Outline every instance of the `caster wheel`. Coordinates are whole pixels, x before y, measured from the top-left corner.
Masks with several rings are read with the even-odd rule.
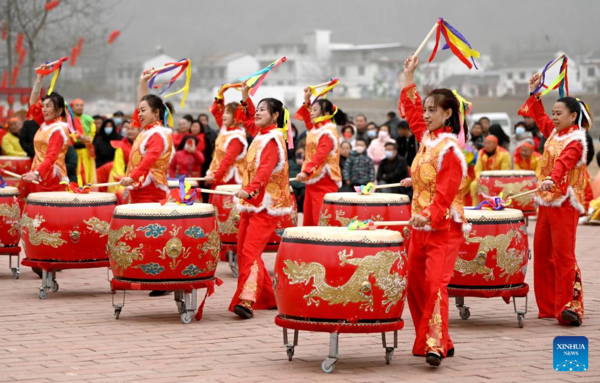
[[[177,301],[177,305],[178,311],[180,314],[184,314],[188,311],[187,310],[185,306],[184,302]]]
[[[181,315],[181,322],[184,324],[189,324],[192,322],[192,318],[193,318],[192,312],[186,312]]]
[[[293,360],[294,352],[294,348],[287,348],[286,353],[287,351],[288,360],[291,361]]]
[[[117,319],[118,320],[120,316],[121,310],[121,308],[116,308],[118,309],[115,309],[114,313],[115,319]]]
[[[228,258],[231,271],[234,278],[238,278],[239,276],[239,269],[238,265],[237,254],[233,253],[233,251],[229,251],[231,252],[228,252]]]
[[[47,298],[47,291],[46,293],[45,289],[40,289],[39,294],[39,299],[43,300]]]
[[[54,281],[52,282],[51,291],[53,292],[57,292],[59,290],[59,286],[58,282]]]
[[[465,309],[461,309],[459,313],[461,318],[465,320],[469,318],[470,316],[470,312],[469,308],[463,308]]]
[[[518,315],[518,324],[519,328],[523,328],[524,327],[525,319],[524,315]]]
[[[15,279],[19,279],[19,274],[20,274],[19,270],[15,269],[12,270],[13,278]]]
[[[385,361],[386,359],[386,364],[390,364],[393,357],[394,351],[394,349],[392,348],[387,348],[386,350]]]
[[[327,374],[331,374],[334,371],[335,367],[335,362],[334,362],[329,365],[327,360],[326,360],[322,362],[321,367],[323,372]]]

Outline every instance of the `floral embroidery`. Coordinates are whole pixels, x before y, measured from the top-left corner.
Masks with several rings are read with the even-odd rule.
[[[141,231],[145,232],[145,237],[150,238],[148,237],[158,238],[158,237],[163,235],[166,230],[166,227],[153,223],[155,224],[150,224],[146,226],[137,228],[137,231]]]
[[[242,300],[248,300],[252,302],[256,302],[256,296],[258,285],[258,274],[259,268],[256,260],[254,263],[251,268],[248,278],[245,282],[241,293],[239,297],[241,301]]]
[[[192,264],[189,264],[182,272],[182,274],[191,277],[197,276],[199,274],[205,272],[205,270],[203,269],[199,269],[196,265]]]
[[[145,273],[151,275],[157,275],[161,273],[165,270],[165,268],[157,263],[149,263],[147,264],[143,264],[136,267],[139,267]]]
[[[425,351],[426,353],[433,352],[443,355],[444,348],[441,344],[442,338],[442,326],[441,303],[441,292],[438,288],[437,297],[435,301],[431,318],[428,323],[429,329],[428,334],[426,334],[426,344]]]
[[[191,226],[193,227],[189,227],[185,232],[185,235],[192,238],[197,239],[202,238],[206,238],[207,236],[202,228],[197,226]]]

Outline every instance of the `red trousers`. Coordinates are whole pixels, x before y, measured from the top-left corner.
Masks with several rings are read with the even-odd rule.
[[[320,214],[325,194],[330,193],[337,192],[339,188],[333,180],[326,174],[321,180],[313,184],[306,184],[305,197],[303,211],[303,222],[302,226],[318,226]]]
[[[148,186],[138,189],[130,190],[131,204],[142,203],[146,203],[159,202],[165,199],[167,194],[163,189],[157,188],[154,184],[150,183]]]
[[[228,308],[233,312],[233,307],[239,304],[244,300],[252,301],[252,308],[256,310],[277,308],[273,288],[273,282],[262,260],[262,256],[269,239],[277,225],[277,219],[264,211],[257,213],[251,213],[241,212],[238,236],[238,250],[237,248],[239,272],[237,289]]]
[[[448,328],[449,305],[447,288],[453,272],[459,248],[464,239],[460,224],[452,222],[449,231],[434,231],[412,230],[408,251],[408,275],[407,298],[416,333],[416,337],[412,351],[413,355],[423,356],[430,352],[435,352],[444,358],[448,350],[454,347],[449,335]]]
[[[583,319],[584,311],[581,273],[577,265],[575,254],[576,232],[580,213],[571,206],[567,200],[559,207],[551,207],[539,206],[534,239],[534,290],[539,311],[538,318],[556,318],[560,323],[564,323],[561,316],[563,310],[571,310],[577,313],[580,319]]]

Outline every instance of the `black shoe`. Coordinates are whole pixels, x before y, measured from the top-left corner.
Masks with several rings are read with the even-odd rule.
[[[234,313],[243,319],[248,319],[253,318],[253,314],[252,310],[248,308],[241,305],[235,305],[233,311]]]
[[[563,320],[569,322],[573,326],[581,326],[582,322],[578,315],[574,311],[568,310],[563,310],[561,314]]]
[[[43,270],[40,268],[36,267],[32,267],[32,271],[38,275],[41,280],[43,275]]]
[[[150,298],[151,297],[157,297],[164,296],[170,293],[170,291],[154,290],[149,293]]]
[[[442,360],[441,356],[436,353],[432,352],[429,352],[426,357],[426,361],[429,365],[434,366],[436,367],[441,365],[442,361]]]
[[[449,350],[448,351],[446,355],[448,357],[453,357],[455,355],[455,351],[454,347]]]

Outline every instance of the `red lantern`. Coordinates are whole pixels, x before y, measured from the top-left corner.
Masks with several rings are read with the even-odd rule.
[[[109,45],[113,44],[113,43],[120,34],[120,31],[118,30],[114,30],[110,35],[108,39],[108,43]]]
[[[13,71],[11,81],[11,87],[15,87],[17,85],[17,81],[20,71],[20,67],[21,66],[17,65],[13,68]]]
[[[46,11],[50,11],[55,8],[60,4],[58,0],[53,0],[55,1],[48,1],[45,5],[45,9]]]
[[[20,98],[20,103],[23,105],[28,105],[29,101],[29,97],[27,95],[23,94],[22,94]]]
[[[9,75],[8,71],[5,70],[3,73],[1,85],[0,87],[2,88],[6,88],[8,84]]]
[[[10,94],[7,98],[7,102],[11,108],[12,109],[12,105],[14,104],[15,100],[14,95]],[[9,110],[9,114],[11,111],[11,110]]]
[[[14,112],[11,107],[10,109],[8,109],[6,118],[8,119],[12,117],[14,114]]]

